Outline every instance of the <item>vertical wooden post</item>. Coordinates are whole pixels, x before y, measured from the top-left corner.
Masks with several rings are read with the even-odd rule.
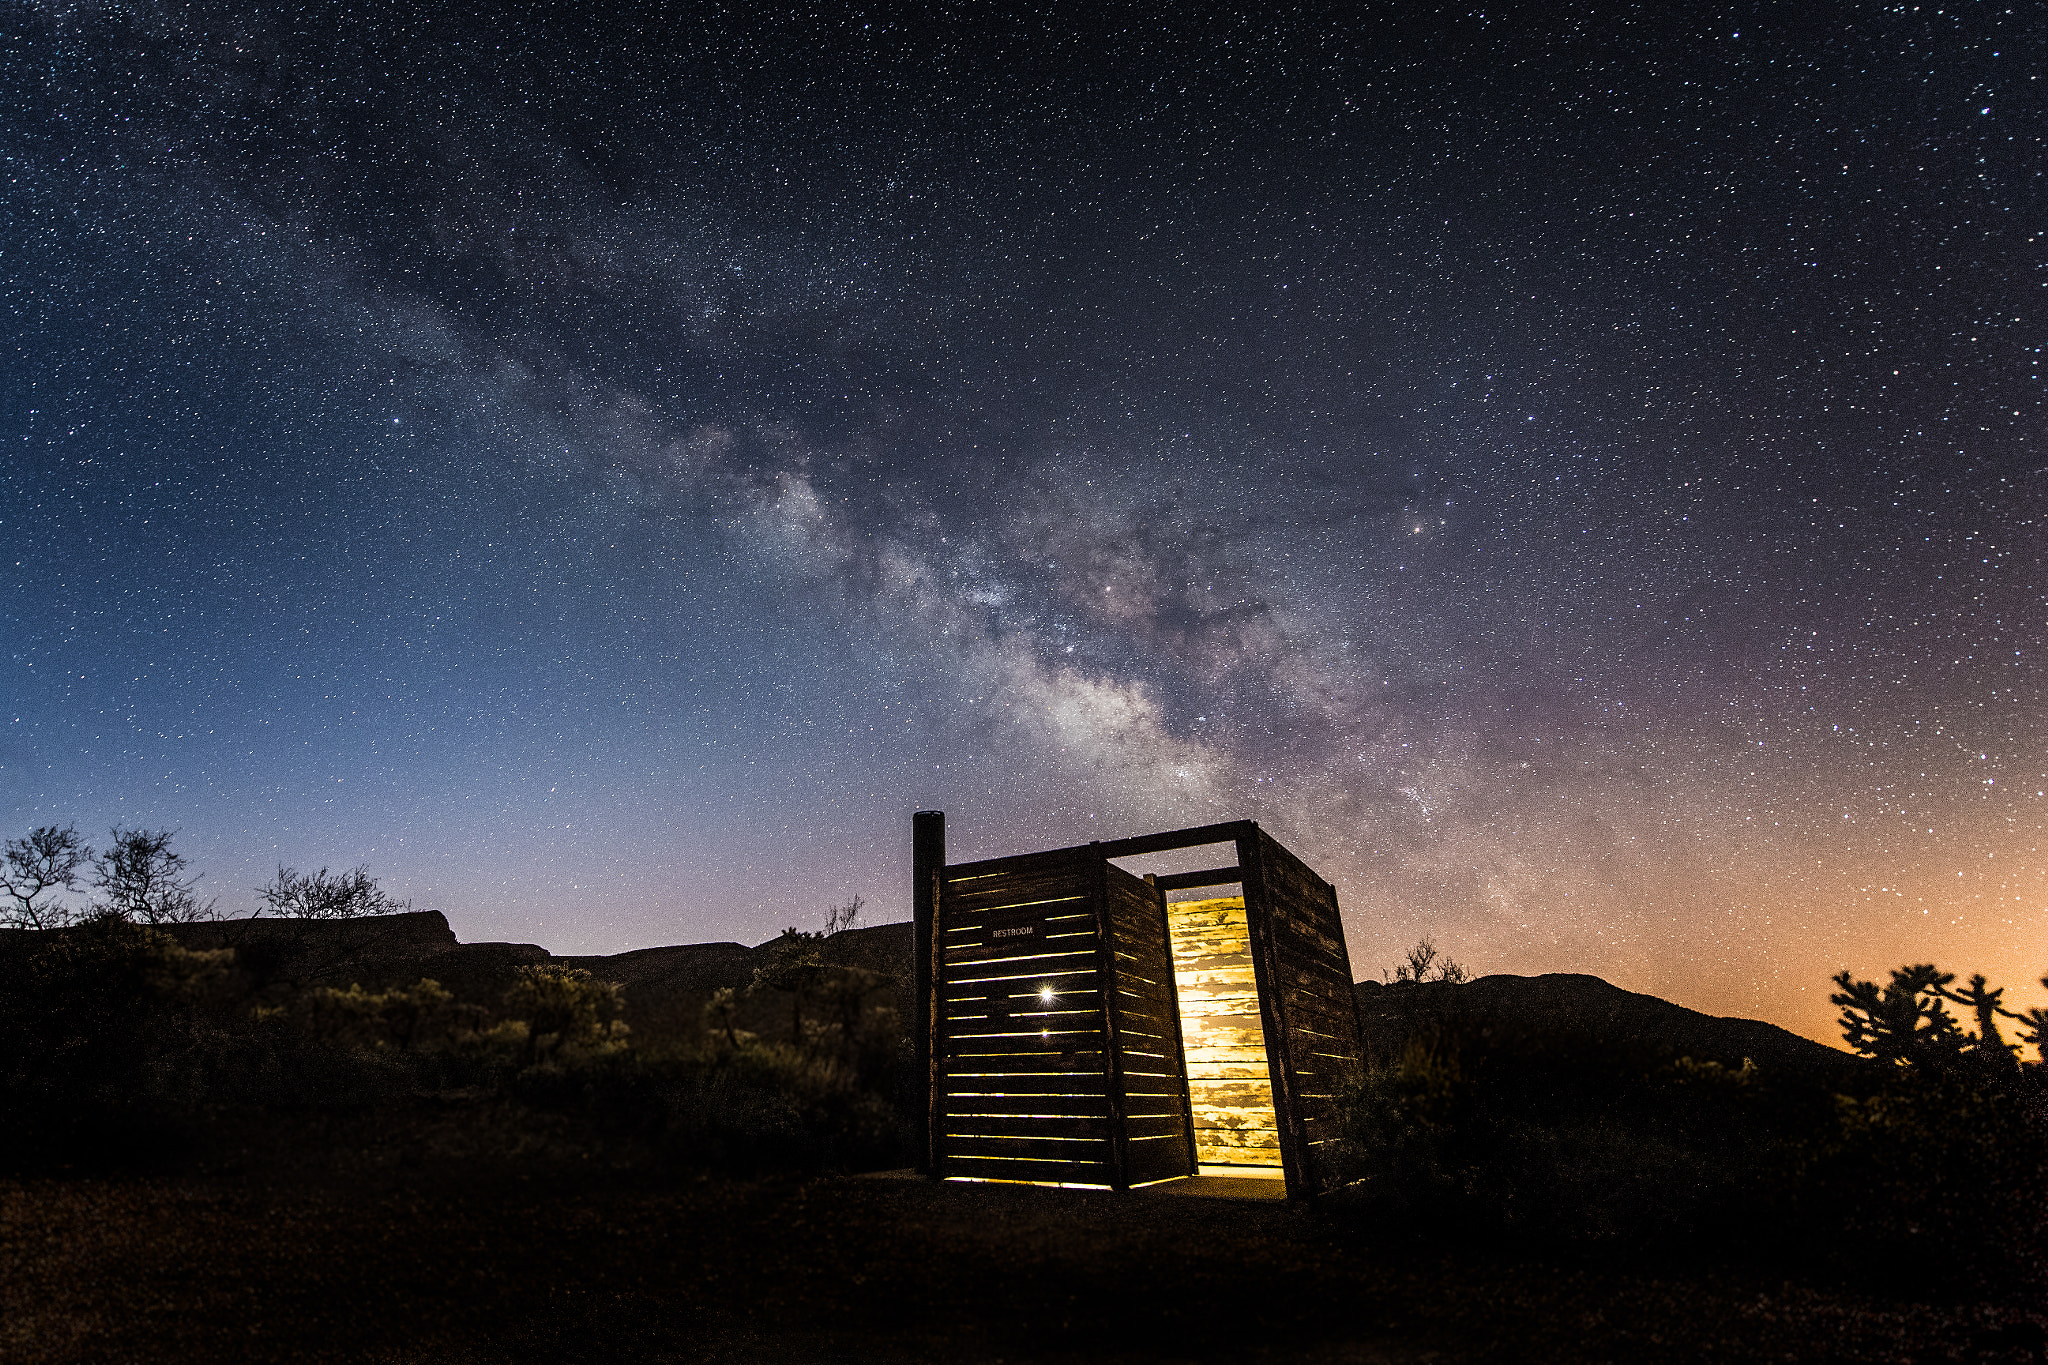
[[[1186,1056],[1170,920],[1165,892],[1158,887],[1156,874],[1148,872],[1143,878],[1153,889],[1158,910],[1168,969],[1166,985],[1172,1025],[1172,1044],[1179,1073],[1190,1176],[1199,1173],[1199,1159],[1192,1116],[1192,1099],[1189,1066]]]
[[[1237,844],[1262,1029],[1265,1037],[1276,1122],[1288,1197],[1304,1197],[1316,1192],[1295,1090],[1292,1041],[1287,1032],[1281,994],[1286,988],[1277,953],[1274,898],[1267,877],[1262,833],[1254,823]]]
[[[1108,860],[1097,857],[1093,859],[1093,896],[1098,936],[1098,974],[1103,1012],[1107,1092],[1110,1119],[1112,1187],[1120,1192],[1129,1189],[1128,1144],[1126,1129],[1127,1102],[1121,1042],[1119,987],[1114,944],[1114,928],[1107,897]]]
[[[943,1119],[941,1102],[944,1062],[942,1032],[943,1008],[941,993],[943,953],[938,944],[940,902],[945,864],[944,812],[919,811],[913,815],[913,928],[916,971],[914,1038],[919,1064],[917,1074],[924,1076],[927,1089],[925,1140],[919,1149],[917,1170],[923,1175],[941,1176],[939,1149]]]

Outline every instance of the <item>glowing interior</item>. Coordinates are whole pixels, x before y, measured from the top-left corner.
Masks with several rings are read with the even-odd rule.
[[[1168,919],[1199,1165],[1280,1167],[1282,1161],[1243,898],[1231,897],[1168,904]]]

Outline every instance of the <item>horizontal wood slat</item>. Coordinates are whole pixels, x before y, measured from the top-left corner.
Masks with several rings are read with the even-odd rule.
[[[948,876],[982,877],[1045,866],[1056,866],[1063,862],[1081,862],[1139,856],[1148,853],[1232,842],[1257,828],[1251,821],[1234,821],[1162,833],[954,865],[948,868]]]
[[[1106,1159],[1062,1161],[1039,1157],[1014,1159],[966,1153],[942,1157],[941,1176],[951,1178],[1081,1184],[1108,1187],[1111,1183],[1110,1167]]]
[[[966,1115],[1022,1117],[1028,1115],[1042,1115],[1052,1118],[1096,1118],[1107,1122],[1110,1112],[1106,1095],[1025,1094],[1007,1096],[956,1092],[947,1096],[946,1110],[949,1124]]]
[[[945,1135],[949,1158],[973,1157],[1017,1159],[1044,1162],[1096,1163],[1106,1161],[1112,1146],[1107,1136],[1071,1139],[1046,1137],[1031,1138],[991,1137],[977,1136],[950,1131]]]

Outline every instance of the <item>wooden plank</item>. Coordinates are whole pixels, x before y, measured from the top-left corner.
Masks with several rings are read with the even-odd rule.
[[[1028,1054],[1024,1053],[987,1055],[959,1058],[949,1062],[945,1075],[961,1077],[979,1075],[1036,1075],[1069,1077],[1094,1076],[1105,1077],[1100,1083],[1106,1088],[1107,1069],[1098,1056],[1090,1057],[1087,1049],[1076,1049],[1071,1053]]]
[[[996,1005],[979,1010],[962,1007],[960,1013],[947,1015],[947,1037],[958,1040],[1000,1037],[1030,1038],[1042,1041],[1045,1045],[1063,1047],[1071,1045],[1068,1040],[1086,1036],[1101,1036],[1103,1015],[1098,1011],[1066,1011],[1044,1017],[1029,1017],[1009,1013]]]
[[[1191,1122],[1180,1043],[1180,1017],[1174,993],[1174,964],[1161,895],[1152,878],[1140,879],[1113,868],[1105,876],[1105,907],[1118,956],[1114,992],[1119,1013],[1126,1145],[1127,1180],[1141,1183],[1169,1175],[1192,1174],[1194,1165],[1188,1134]],[[1162,1150],[1159,1139],[1172,1138]]]
[[[943,1002],[947,1019],[978,1017],[1027,1020],[1038,1027],[1069,1027],[1102,1017],[1092,992],[1072,990],[1052,993],[1050,999],[1038,981],[1025,980],[985,983],[974,993],[964,992]]]
[[[1273,957],[1274,899],[1266,874],[1265,845],[1270,841],[1256,826],[1238,841],[1239,865],[1243,870],[1249,948],[1260,997],[1262,1026],[1269,1053],[1269,1073],[1280,1151],[1290,1196],[1303,1196],[1314,1193],[1307,1152],[1303,1151],[1290,1074],[1292,1070],[1280,1008],[1281,987]]]
[[[1241,880],[1241,868],[1234,866],[1201,871],[1162,875],[1152,879],[1162,892],[1177,890],[1236,884]]]
[[[1073,1114],[1069,1113],[1013,1114],[983,1112],[978,1105],[970,1105],[959,1112],[948,1114],[948,1136],[968,1135],[1010,1138],[1083,1138],[1107,1140],[1109,1121],[1106,1114]]]
[[[1112,1115],[1111,1148],[1112,1184],[1120,1191],[1128,1188],[1124,1118],[1125,1085],[1120,1029],[1120,1004],[1117,991],[1105,989],[1105,1037],[1109,1076],[1109,1092]],[[1107,985],[1114,982],[1116,966],[1106,906],[1110,873],[1116,870],[1105,859],[1095,864],[1094,907],[1102,929],[1099,941],[1099,978]]]
[[[946,1176],[952,1178],[1094,1185],[1107,1188],[1111,1183],[1108,1162],[1098,1160],[1047,1160],[1041,1157],[1008,1158],[975,1154],[963,1154],[949,1160]]]
[[[1088,860],[1086,847],[1064,848],[949,865],[945,884],[949,892],[984,885],[993,877],[1027,877],[1086,867]]]
[[[1042,852],[990,859],[954,866],[955,875],[979,876],[1008,871],[1017,866],[1035,866],[1041,860],[1110,859],[1238,840],[1248,828],[1257,828],[1249,820],[1216,824]]]
[[[1006,969],[1012,975],[1034,971],[1050,973],[1071,972],[1082,959],[1093,954],[1095,945],[1091,936],[1004,943],[964,943],[942,949],[950,981],[959,982],[991,978]]]
[[[949,987],[964,993],[971,988],[992,986],[1023,980],[1044,980],[1061,992],[1076,990],[1092,992],[1098,988],[1094,975],[1097,970],[1096,962],[1083,967],[1031,970],[1016,970],[1017,964],[986,963],[974,965],[962,971],[957,981],[949,977]]]
[[[1086,906],[1088,878],[1075,868],[1054,875],[992,878],[973,887],[951,886],[944,893],[942,901],[950,922],[970,921],[994,907],[1065,904],[1066,910],[1046,913],[1078,913]]]
[[[1164,889],[1156,876],[1148,875],[1145,879],[1151,887],[1158,933],[1165,960],[1164,982],[1167,1008],[1172,1028],[1171,1046],[1175,1057],[1175,1074],[1172,1079],[1178,1103],[1186,1171],[1191,1174],[1197,1169],[1192,1101],[1185,1051],[1181,1005]]]
[[[949,1095],[998,1094],[1017,1097],[1046,1096],[1106,1098],[1107,1089],[1100,1074],[1044,1073],[1007,1074],[970,1073],[948,1076],[943,1083]]]
[[[949,1130],[945,1136],[949,1153],[954,1158],[972,1156],[1070,1162],[1100,1162],[1109,1152],[1111,1144],[1107,1136],[1075,1138],[970,1134],[959,1130]]]
[[[1034,1115],[1074,1119],[1107,1120],[1109,1110],[1106,1091],[1031,1093],[987,1093],[971,1087],[949,1091],[947,1101],[948,1123],[962,1121],[964,1115],[973,1114],[981,1121],[994,1122],[993,1116],[1008,1116],[1020,1119]]]
[[[1146,1184],[1194,1173],[1195,1163],[1185,1133],[1177,1127],[1169,1131],[1132,1139],[1128,1175],[1131,1184]]]
[[[1071,1053],[1056,1051],[1028,1051],[978,1043],[964,1046],[946,1055],[947,1074],[983,1074],[1002,1070],[1005,1062],[1016,1064],[1017,1070],[1033,1070],[1047,1072],[1070,1071],[1080,1073],[1107,1071],[1106,1048],[1075,1048]]]
[[[1108,1117],[1059,1113],[1045,1117],[980,1113],[955,1113],[946,1119],[946,1138],[978,1138],[984,1142],[1013,1142],[1018,1145],[1033,1142],[1109,1142],[1111,1121]],[[1022,1156],[1023,1152],[1002,1152],[993,1148],[982,1148],[998,1156]]]
[[[1063,1059],[1071,1055],[1077,1065],[1085,1059],[1089,1070],[1102,1067],[1111,1050],[1097,1036],[1094,1041],[1067,1048],[1048,1046],[1044,1040],[982,1036],[948,1041],[946,1055],[948,1070],[986,1069],[985,1063],[995,1059],[1014,1058],[1032,1058],[1042,1062],[1044,1069],[1064,1069]]]
[[[927,810],[913,815],[912,885],[913,905],[913,936],[916,976],[913,1035],[927,1086],[924,1141],[918,1146],[917,1167],[921,1174],[934,1175],[939,1169],[939,1131],[942,1125],[942,1102],[938,1072],[943,1048],[939,1038],[938,976],[934,962],[940,923],[939,909],[945,868],[944,813]]]

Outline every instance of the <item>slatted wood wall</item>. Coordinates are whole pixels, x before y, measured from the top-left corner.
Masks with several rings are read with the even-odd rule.
[[[1241,896],[1172,903],[1167,906],[1180,1010],[1197,1158],[1200,1163],[1279,1167],[1282,1159],[1244,900]]]
[[[1299,1182],[1306,1192],[1320,1192],[1340,1176],[1326,1148],[1339,1137],[1338,1092],[1345,1079],[1362,1065],[1363,1055],[1347,952],[1334,889],[1262,829],[1239,841],[1240,866],[1244,866],[1255,956],[1261,959],[1263,1018],[1271,1045],[1276,1024],[1285,1095],[1275,1095],[1283,1148],[1293,1148],[1290,1190]]]
[[[1175,1013],[1163,915],[1154,889],[1100,859],[1060,853],[1002,861],[988,870],[969,864],[944,870],[939,897],[933,1122],[936,1175],[1125,1187],[1192,1173],[1185,1095],[1174,1038]]]
[[[1102,1002],[1097,869],[1085,861],[1054,856],[979,875],[970,867],[947,870],[942,882],[939,922],[938,1094],[935,1100],[940,1175],[1110,1185],[1114,1182],[1106,1023]],[[1047,985],[1055,994],[1049,1003],[1039,997]]]
[[[1112,1080],[1122,1094],[1122,1143],[1125,1184],[1138,1185],[1194,1174],[1187,1087],[1183,1070],[1174,976],[1163,903],[1153,886],[1103,861],[1105,918],[1113,960],[1113,1019],[1116,1064]]]

